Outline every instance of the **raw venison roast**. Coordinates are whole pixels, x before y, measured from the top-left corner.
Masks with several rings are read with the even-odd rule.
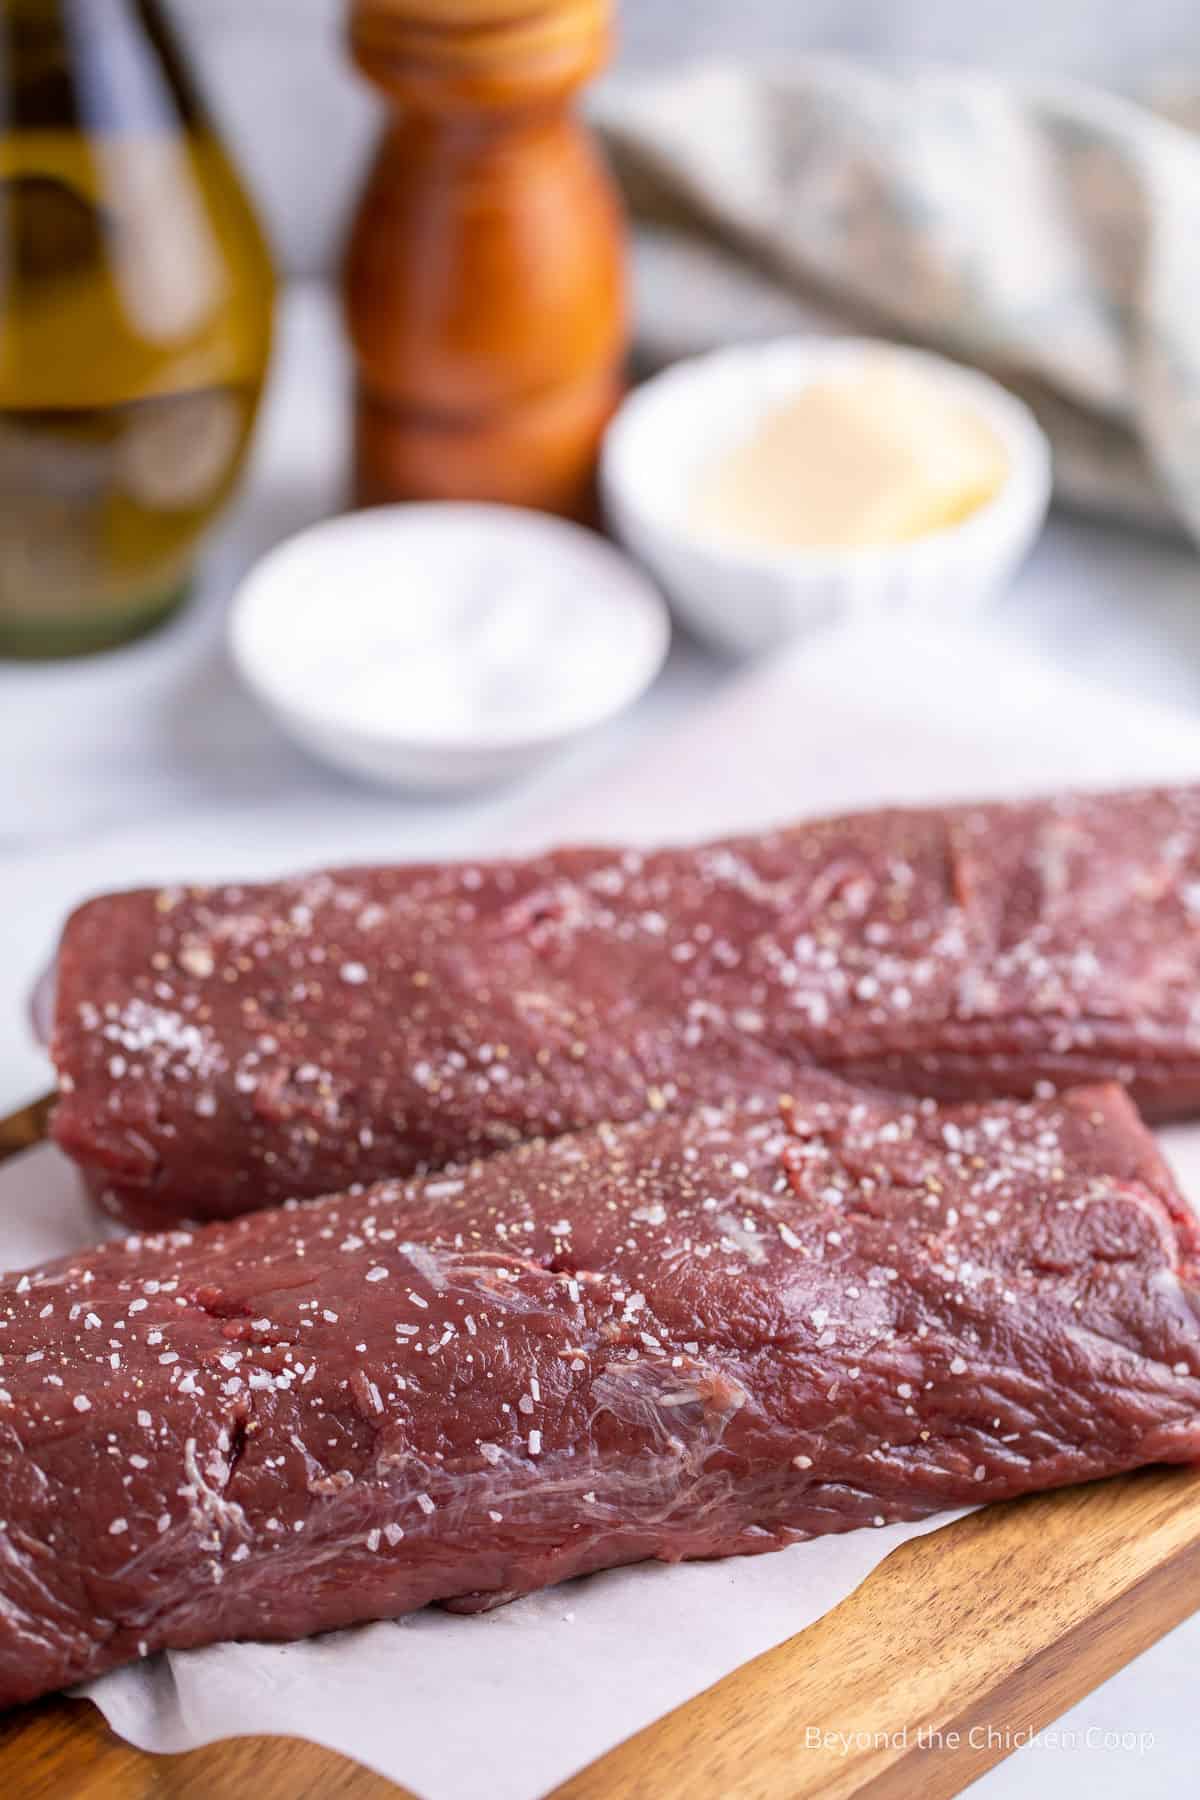
[[[812,1535],[906,1519],[1165,1460],[1200,1458],[1200,1313],[1196,1284],[1197,1228],[1125,1095],[1115,1085],[1081,1089],[1053,1101],[958,1107],[864,1095],[822,1074],[799,1076],[790,1102],[708,1107],[521,1147],[459,1171],[93,1250],[23,1276],[0,1291],[0,1701],[14,1703],[155,1650],[239,1637],[284,1639],[440,1602],[471,1612],[577,1574],[650,1557],[667,1560],[764,1552]],[[240,948],[220,937],[220,956],[253,961],[253,934]]]
[[[815,1065],[895,1090],[952,1099],[1045,1091],[1039,1085],[1119,1078],[1154,1117],[1200,1110],[1200,788],[853,816],[701,848],[644,854],[579,848],[517,862],[344,871],[259,886],[144,891],[94,900],[70,920],[60,952],[55,1052],[63,1092],[53,1131],[115,1211],[145,1224],[213,1216],[416,1171],[587,1125],[790,1086],[796,1070]]]

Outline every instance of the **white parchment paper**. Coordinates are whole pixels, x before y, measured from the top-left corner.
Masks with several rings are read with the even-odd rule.
[[[158,1658],[113,1674],[87,1689],[118,1732],[148,1750],[177,1751],[239,1733],[287,1733],[307,1737],[365,1762],[430,1800],[531,1800],[634,1731],[811,1622],[855,1588],[886,1553],[927,1526],[854,1533],[757,1559],[671,1568],[652,1565],[592,1577],[476,1619],[432,1612],[292,1646],[232,1645]],[[1200,722],[1075,686],[1042,665],[980,638],[934,642],[875,634],[867,641],[848,634],[737,679],[701,717],[615,778],[572,798],[569,814],[530,816],[508,831],[511,848],[562,838],[688,838],[842,806],[1162,779],[1200,779]],[[99,1231],[65,1162],[42,1149],[0,1171],[0,1264],[12,1268],[91,1242]],[[78,894],[98,885],[83,865],[60,861],[24,870],[16,904],[55,916]],[[298,821],[294,843],[274,820],[269,840],[281,870],[323,860],[315,821]],[[1167,1147],[1186,1186],[1200,1196],[1200,1127],[1165,1134]],[[173,879],[190,872],[165,834],[158,866],[153,841],[137,852],[139,878]],[[239,857],[215,867],[213,842],[194,837],[195,876],[262,873]],[[501,848],[483,833],[453,852]],[[363,858],[380,854],[377,832],[359,846]],[[344,828],[331,855],[354,856]]]

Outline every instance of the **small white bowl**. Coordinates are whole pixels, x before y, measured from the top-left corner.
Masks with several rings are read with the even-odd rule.
[[[518,776],[567,741],[632,704],[657,676],[670,642],[667,610],[655,587],[626,557],[592,532],[553,517],[503,506],[438,502],[384,507],[329,520],[275,548],[251,571],[235,597],[229,628],[230,651],[240,674],[289,735],[318,757],[352,774],[386,784],[442,791],[491,784]]]
[[[720,350],[675,364],[637,389],[618,411],[604,443],[600,478],[607,518],[618,536],[658,578],[682,620],[724,650],[753,654],[797,633],[852,615],[959,619],[991,599],[1009,580],[1042,526],[1051,490],[1050,447],[1028,408],[995,381],[934,354],[875,340],[796,337]],[[842,371],[885,353],[962,398],[995,431],[1007,454],[1010,473],[996,496],[958,523],[901,544],[861,550],[754,547],[704,532],[688,518],[689,507],[700,475],[814,379]]]

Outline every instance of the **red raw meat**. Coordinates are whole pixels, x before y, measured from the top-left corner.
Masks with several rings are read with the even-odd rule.
[[[1200,1108],[1200,787],[1160,792],[856,815],[689,851],[565,850],[521,862],[346,871],[253,887],[184,887],[97,899],[71,918],[60,952],[55,1054],[63,1093],[53,1132],[112,1210],[143,1225],[235,1215],[247,1208],[415,1172],[564,1130],[789,1086],[797,1069],[819,1065],[859,1081],[950,1100],[1036,1092],[1098,1078],[1121,1080],[1155,1119]]]
[[[1200,1304],[1196,1283],[1197,1227],[1127,1098],[1114,1086],[1077,1090],[1056,1101],[953,1108],[859,1093],[819,1073],[798,1078],[791,1102],[709,1108],[518,1148],[456,1172],[96,1249],[9,1281],[0,1292],[0,1703],[13,1704],[157,1650],[239,1637],[289,1639],[438,1602],[475,1611],[561,1579],[628,1562],[762,1553],[820,1533],[903,1520],[1162,1461],[1200,1459]]]
[[[851,816],[708,847],[647,854],[577,848],[518,862],[347,871],[257,886],[147,891],[93,900],[70,920],[61,948],[54,1052],[63,1088],[53,1132],[116,1212],[146,1224],[216,1216],[412,1172],[599,1122],[790,1086],[797,1070],[815,1065],[882,1087],[952,1099],[1045,1091],[1042,1085],[1118,1078],[1155,1118],[1200,1110],[1200,787],[1166,791]]]

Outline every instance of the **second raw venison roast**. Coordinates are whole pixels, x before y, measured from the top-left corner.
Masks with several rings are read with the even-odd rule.
[[[1200,787],[849,816],[702,847],[653,852],[572,849],[519,861],[339,871],[255,886],[151,890],[100,898],[74,914],[61,944],[54,1051],[62,1086],[53,1132],[114,1210],[145,1224],[218,1216],[492,1153],[521,1141],[748,1092],[787,1092],[797,1072],[813,1065],[886,1088],[950,1099],[1026,1093],[1101,1078],[1120,1079],[1154,1118],[1200,1110]]]
[[[1053,1100],[950,1109],[858,1093],[825,1075],[801,1076],[792,1103],[713,1107],[517,1148],[461,1171],[91,1249],[0,1287],[0,1704],[14,1704],[156,1650],[240,1637],[289,1639],[438,1602],[473,1612],[572,1576],[652,1557],[668,1561],[775,1551],[806,1537],[910,1519],[1159,1462],[1200,1459],[1200,1323],[1196,1226],[1125,1094],[1109,1085]]]

